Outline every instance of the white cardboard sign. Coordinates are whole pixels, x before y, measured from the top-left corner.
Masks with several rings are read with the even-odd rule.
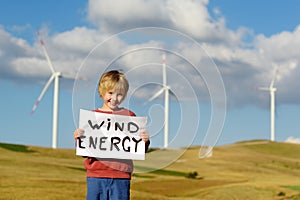
[[[84,135],[77,140],[76,145],[76,155],[80,156],[84,156],[100,158],[132,159],[135,160],[145,160],[145,143],[140,137],[140,133],[146,130],[147,117],[138,117],[118,115],[102,113],[84,110],[80,108],[79,124],[79,128],[84,130]]]

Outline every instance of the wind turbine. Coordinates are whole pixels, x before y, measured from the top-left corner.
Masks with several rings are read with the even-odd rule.
[[[59,78],[63,77],[61,72],[55,70],[53,66],[45,46],[44,42],[41,38],[39,32],[37,32],[39,39],[41,45],[45,56],[47,60],[49,66],[52,73],[48,81],[44,87],[35,104],[32,109],[31,114],[33,114],[43,97],[50,85],[54,80],[54,84],[53,103],[53,110],[52,139],[52,148],[55,149],[57,148],[57,137],[58,117],[58,106],[59,86]],[[68,78],[70,77],[63,76],[64,77]]]
[[[258,87],[258,89],[264,91],[268,91],[270,94],[270,139],[271,141],[275,141],[275,92],[278,90],[274,86],[276,79],[278,71],[278,68],[276,68],[274,75],[269,87]]]
[[[167,84],[166,64],[166,56],[165,52],[163,52],[162,57],[162,67],[163,83],[163,87],[148,100],[148,102],[152,101],[153,100],[159,96],[164,92],[165,94],[164,101],[165,99],[164,105],[165,103],[164,115],[165,119],[164,130],[164,148],[168,148],[168,141],[169,123],[169,96],[170,88]]]

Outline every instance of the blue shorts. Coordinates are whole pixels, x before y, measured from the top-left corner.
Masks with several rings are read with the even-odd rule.
[[[97,178],[87,177],[87,195],[86,200],[129,200],[130,198],[130,179],[126,179],[106,178]]]

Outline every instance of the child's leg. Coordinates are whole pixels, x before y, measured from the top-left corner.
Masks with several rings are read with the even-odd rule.
[[[111,183],[109,193],[109,199],[114,200],[129,200],[130,198],[130,179],[111,179],[112,182]]]
[[[109,180],[104,178],[95,178],[87,177],[87,193],[86,200],[108,200],[108,189],[107,185],[109,184]]]

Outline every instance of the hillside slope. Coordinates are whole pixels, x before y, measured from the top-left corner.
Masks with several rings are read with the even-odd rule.
[[[281,199],[300,200],[300,145],[263,141],[248,141],[214,148],[212,158],[198,159],[199,147],[192,147],[186,150],[179,149],[161,150],[154,150],[147,154],[147,161],[135,161],[136,169],[132,179],[131,199],[179,199],[203,199],[207,200],[220,199],[243,199],[256,200]],[[83,158],[75,156],[75,150],[59,149],[55,150],[46,148],[0,143],[0,200],[26,199],[30,200],[37,199],[85,199],[86,188],[85,177],[85,172],[83,168]],[[175,154],[176,159],[167,163],[163,163]]]

